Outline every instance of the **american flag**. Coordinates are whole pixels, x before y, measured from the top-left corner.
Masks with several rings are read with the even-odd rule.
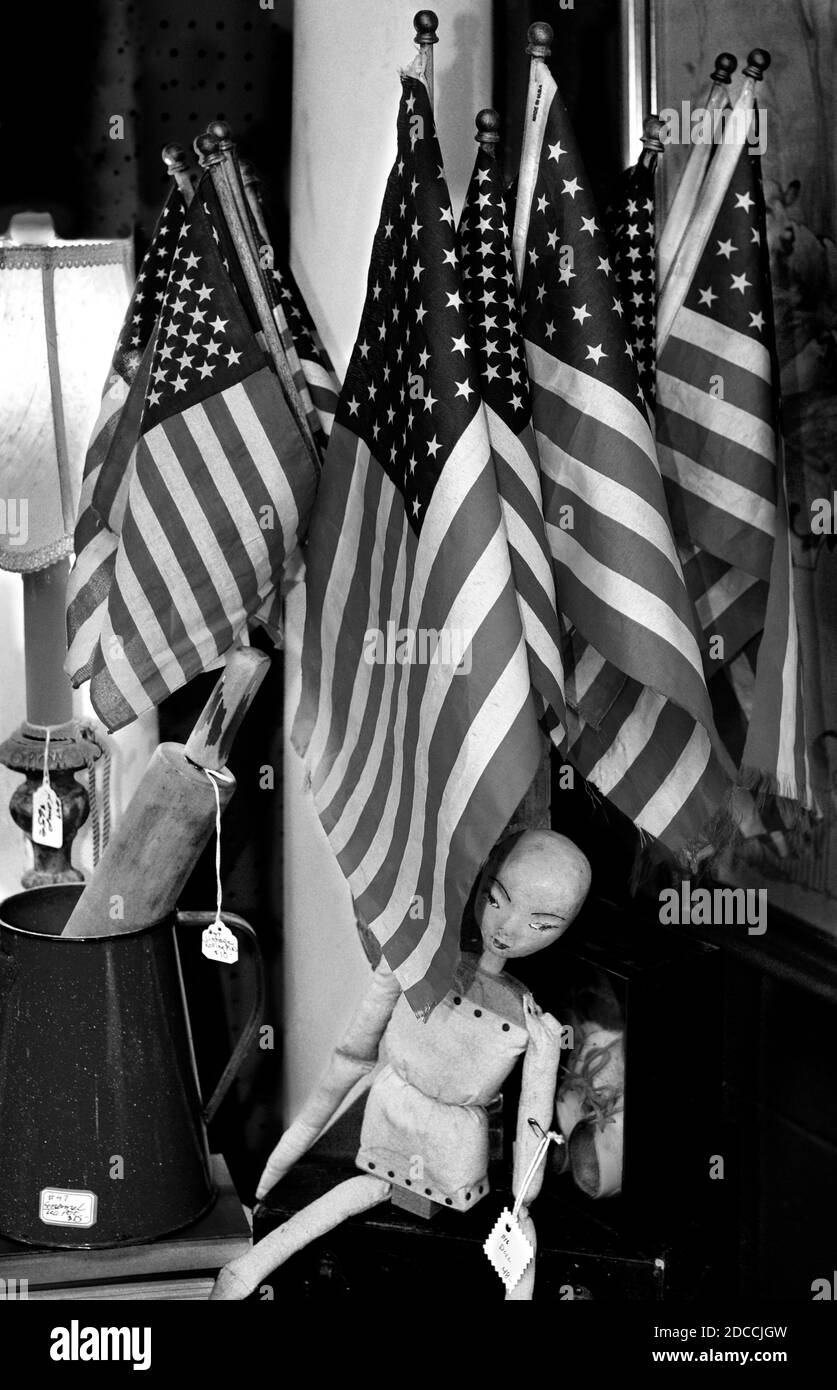
[[[482,395],[496,467],[498,488],[508,535],[514,577],[526,640],[533,687],[542,701],[544,727],[557,745],[562,742],[567,726],[563,685],[562,636],[557,609],[551,558],[545,530],[538,455],[531,419],[531,400],[515,285],[509,218],[500,170],[494,155],[481,148],[478,152],[459,227],[462,256],[463,295],[467,302],[472,344],[476,350]]]
[[[456,965],[461,915],[478,870],[533,780],[541,754],[524,639],[464,297],[456,232],[427,90],[411,75],[402,78],[397,157],[388,181],[371,259],[366,301],[324,465],[307,546],[301,701],[293,729],[294,744],[304,756],[318,813],[352,892],[359,918],[372,929],[416,1014],[426,1016],[450,987]]]
[[[297,388],[311,404],[313,415],[309,410],[309,422],[315,437],[319,435],[325,444],[331,434],[339,393],[339,383],[326,350],[318,333],[293,274],[288,266],[279,267],[275,262],[270,273],[271,289],[275,299],[283,309],[289,336],[283,334],[283,345],[287,351],[291,346],[299,363],[299,370],[295,375]]]
[[[644,151],[638,162],[623,174],[617,194],[607,213],[607,228],[611,242],[613,267],[625,336],[632,349],[637,376],[648,406],[653,409],[655,390],[656,352],[655,310],[656,294],[655,263],[655,159]]]
[[[110,528],[110,501],[116,494],[130,464],[137,433],[144,392],[142,387],[130,395],[133,380],[147,372],[150,362],[150,344],[165,293],[174,251],[186,212],[181,193],[173,187],[156,226],[142,264],[113,357],[98,416],[87,452],[74,537],[75,560],[68,580],[67,603],[68,658],[65,665],[75,687],[90,679],[95,651],[112,578],[119,541],[118,532]]]
[[[758,159],[743,148],[710,236],[657,364],[657,427],[658,449],[675,529],[707,647],[706,664],[719,728],[745,781],[810,807],[811,799],[803,704],[802,677],[794,603],[786,502],[777,425],[776,373],[764,207]]]
[[[276,376],[253,332],[251,303],[242,284],[237,295],[238,266],[228,275],[220,217],[209,180],[205,175],[189,208],[174,250],[146,382],[136,381],[133,391],[144,385],[141,422],[131,467],[109,506],[120,541],[99,634],[92,660],[91,701],[108,729],[120,728],[204,670],[235,643],[251,618],[269,599],[310,512],[316,485],[311,463]]]
[[[521,286],[524,332],[533,392],[533,417],[541,460],[544,510],[553,558],[559,607],[571,632],[571,653],[567,654],[566,696],[576,718],[568,739],[570,756],[582,774],[645,831],[687,855],[701,842],[730,790],[730,768],[716,740],[694,614],[675,545],[659,466],[607,241],[556,85],[545,65],[539,63],[534,104],[526,120],[514,236]]]

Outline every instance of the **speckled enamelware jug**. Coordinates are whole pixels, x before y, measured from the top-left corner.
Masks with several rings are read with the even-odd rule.
[[[264,996],[263,962],[253,928],[236,916],[224,914],[227,925],[251,943],[255,968],[255,999],[248,1021],[214,1093],[204,1106],[200,1096],[174,929],[176,923],[193,929],[199,951],[199,931],[213,920],[213,913],[185,912],[127,934],[76,938],[59,936],[82,888],[76,885],[40,888],[16,894],[0,904],[0,1233],[17,1241],[60,1248],[96,1248],[152,1239],[195,1221],[214,1201],[205,1126],[221,1102],[261,1022]]]

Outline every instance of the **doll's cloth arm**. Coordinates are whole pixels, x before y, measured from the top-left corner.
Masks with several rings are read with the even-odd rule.
[[[353,1086],[373,1069],[378,1059],[379,1045],[401,991],[401,986],[383,959],[374,972],[370,986],[333,1053],[316,1087],[271,1154],[258,1184],[256,1196],[260,1201],[318,1139]]]
[[[524,999],[524,1013],[529,1039],[524,1060],[514,1156],[513,1191],[516,1199],[520,1193],[523,1180],[543,1136],[551,1127],[561,1047],[561,1026],[551,1015],[542,1013],[529,995]],[[531,1205],[541,1190],[544,1166],[543,1162],[532,1176],[524,1196],[527,1207]]]
[[[561,1027],[551,1015],[542,1013],[529,995],[524,1001],[524,1013],[530,1040],[524,1059],[515,1148],[513,1190],[516,1200],[520,1195],[523,1182],[543,1136],[550,1129],[560,1058]],[[534,1251],[532,1259],[515,1287],[506,1294],[506,1301],[531,1301],[534,1290],[537,1242],[535,1227],[528,1208],[541,1191],[546,1155],[545,1150],[542,1159],[530,1179],[517,1218]]]

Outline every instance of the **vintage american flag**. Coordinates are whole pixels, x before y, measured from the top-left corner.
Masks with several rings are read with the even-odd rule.
[[[339,383],[328,355],[323,345],[296,281],[289,267],[273,265],[270,275],[271,289],[275,301],[282,305],[292,347],[300,366],[299,372],[295,373],[295,382],[306,405],[310,402],[314,413],[309,412],[309,422],[315,437],[319,435],[325,444],[331,434],[339,393]],[[288,350],[287,336],[283,334],[283,346]]]
[[[731,767],[717,741],[705,679],[696,621],[674,541],[661,475],[608,245],[560,96],[546,65],[540,64],[532,110],[527,112],[514,233],[548,537],[552,551],[559,607],[571,632],[571,650],[566,656],[566,700],[577,718],[569,738],[569,753],[578,770],[642,829],[688,855],[701,843],[729,792]]]
[[[624,172],[615,198],[607,213],[607,229],[610,237],[613,267],[625,336],[632,349],[637,376],[648,406],[653,409],[655,390],[656,356],[655,197],[655,157],[644,151],[635,165]]]
[[[460,223],[463,295],[467,302],[472,344],[476,350],[482,394],[497,473],[497,484],[508,535],[513,570],[527,646],[531,675],[546,732],[560,746],[566,732],[561,629],[558,617],[550,551],[546,537],[538,455],[531,419],[531,402],[523,337],[520,327],[511,244],[511,230],[500,170],[493,154],[479,148]]]
[[[132,464],[109,504],[113,530],[120,536],[106,606],[92,660],[91,701],[108,729],[120,728],[204,670],[236,642],[250,618],[269,601],[308,517],[316,486],[314,470],[275,373],[258,342],[245,305],[253,311],[243,285],[238,294],[226,269],[218,243],[221,220],[207,175],[203,178],[187,213],[174,250],[144,392],[141,421]]]
[[[139,375],[143,380],[150,364],[150,343],[163,301],[175,246],[184,220],[185,206],[179,190],[172,188],[143,260],[113,357],[100,408],[86,456],[74,538],[75,558],[68,582],[67,603],[68,658],[65,665],[75,687],[90,679],[119,542],[118,532],[111,529],[107,504],[100,512],[94,504],[94,495],[100,502],[107,492],[114,496],[129,467],[136,439],[144,394],[143,386],[129,396],[130,388]]]
[[[517,597],[461,281],[458,242],[427,90],[414,76],[404,76],[398,123],[398,153],[388,181],[371,259],[365,308],[340,401],[311,524],[306,557],[306,601],[301,700],[292,733],[305,760],[318,813],[347,880],[360,918],[372,929],[417,1014],[425,1017],[450,987],[457,960],[461,913],[481,865],[533,780],[540,759],[540,742]]]
[[[657,373],[657,440],[676,534],[707,647],[706,664],[719,728],[744,781],[810,807],[811,795],[786,503],[777,420],[777,377],[773,351],[772,305],[763,197],[758,159],[743,148],[709,239],[659,359]]]

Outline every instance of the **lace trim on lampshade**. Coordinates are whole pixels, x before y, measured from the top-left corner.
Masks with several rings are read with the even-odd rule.
[[[47,568],[73,553],[73,538],[68,535],[33,550],[16,551],[0,544],[0,569],[19,573],[32,572]]]
[[[129,239],[99,243],[93,242],[67,246],[11,246],[0,243],[0,269],[59,269],[111,264],[120,265],[126,262],[126,249],[132,245]]]

